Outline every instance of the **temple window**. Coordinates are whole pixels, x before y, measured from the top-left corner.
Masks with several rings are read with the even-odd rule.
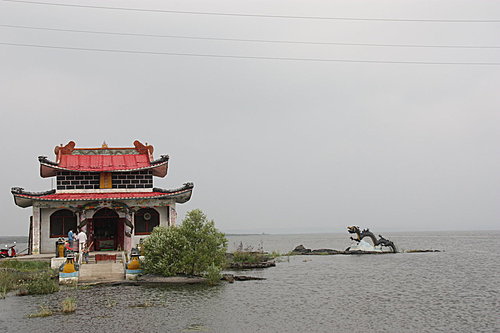
[[[59,210],[53,213],[50,217],[50,237],[52,238],[67,237],[68,232],[72,229],[76,233],[77,220],[76,216],[72,211],[65,209],[62,210]]]
[[[135,235],[144,235],[152,233],[153,228],[159,225],[159,212],[152,208],[143,208],[136,212],[134,220],[135,220]]]

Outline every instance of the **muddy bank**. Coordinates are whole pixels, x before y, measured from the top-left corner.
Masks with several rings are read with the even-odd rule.
[[[118,280],[112,281],[108,280],[104,281],[98,281],[79,283],[78,286],[85,286],[89,287],[94,286],[129,286],[152,285],[170,285],[193,284],[200,284],[207,283],[207,279],[203,277],[174,276],[169,277],[148,274],[137,277],[137,280]],[[226,274],[222,274],[221,280],[231,283],[235,281],[264,280],[265,278],[242,275]]]

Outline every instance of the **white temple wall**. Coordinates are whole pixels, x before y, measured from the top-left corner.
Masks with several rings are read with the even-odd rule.
[[[55,243],[58,238],[50,238],[50,215],[60,208],[40,208],[40,219],[41,223],[40,228],[40,253],[55,253]],[[76,232],[76,230],[73,231]]]
[[[55,253],[55,243],[58,238],[50,238],[50,216],[56,211],[60,209],[67,209],[73,211],[77,215],[79,224],[80,219],[91,218],[98,209],[104,207],[110,207],[110,205],[105,204],[95,209],[91,209],[86,211],[80,215],[75,207],[76,203],[70,205],[66,203],[60,203],[55,207],[47,207],[49,204],[44,204],[43,207],[33,205],[33,253]],[[127,202],[128,206],[133,209],[136,207],[151,207],[158,211],[160,220],[159,222],[160,226],[169,226],[176,225],[177,214],[176,211],[176,203],[168,203],[152,200],[148,202],[137,202],[133,201]],[[137,235],[133,232],[129,242],[125,236],[125,247],[128,251],[128,246],[136,247],[140,240],[148,237],[148,235]],[[124,211],[116,211],[121,218],[126,217],[134,223],[133,218]],[[78,205],[82,205],[86,202],[79,202]],[[126,225],[125,231],[130,230]],[[161,206],[155,206],[159,204],[160,202]]]
[[[159,224],[160,226],[164,226],[166,227],[171,225],[171,218],[170,213],[171,207],[169,206],[163,206],[159,207],[151,206],[151,208],[153,208],[158,211],[159,215]],[[144,239],[148,237],[148,235],[135,235],[135,232],[132,238],[132,247],[135,248],[139,243],[141,239]],[[175,207],[175,203],[171,204],[170,205]]]

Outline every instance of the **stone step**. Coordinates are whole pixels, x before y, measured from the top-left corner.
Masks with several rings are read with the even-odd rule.
[[[83,264],[81,265],[79,275],[79,280],[82,281],[107,280],[111,279],[114,280],[123,280],[125,276],[124,267],[122,263],[114,263],[102,262],[104,263]]]
[[[94,253],[90,253],[90,254],[88,257],[89,264],[96,263],[96,254],[107,255],[108,253],[100,253],[92,252]],[[123,263],[123,258],[122,253],[109,253],[110,254],[116,255],[116,263]],[[100,261],[98,262],[99,264],[104,263],[115,263],[114,259],[113,261]]]

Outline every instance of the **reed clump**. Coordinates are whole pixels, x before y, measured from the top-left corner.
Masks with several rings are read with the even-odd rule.
[[[41,305],[38,312],[30,314],[26,317],[31,318],[45,317],[52,316],[53,314],[52,310],[48,307],[44,305]]]
[[[76,304],[76,299],[73,297],[67,297],[62,301],[61,306],[62,313],[67,314],[73,313],[75,312],[77,307]]]
[[[234,252],[228,254],[229,261],[234,263],[251,264],[266,262],[282,255],[276,251],[271,252],[273,253],[264,252],[261,244],[256,249],[250,245],[244,246],[242,242],[240,243]]]

